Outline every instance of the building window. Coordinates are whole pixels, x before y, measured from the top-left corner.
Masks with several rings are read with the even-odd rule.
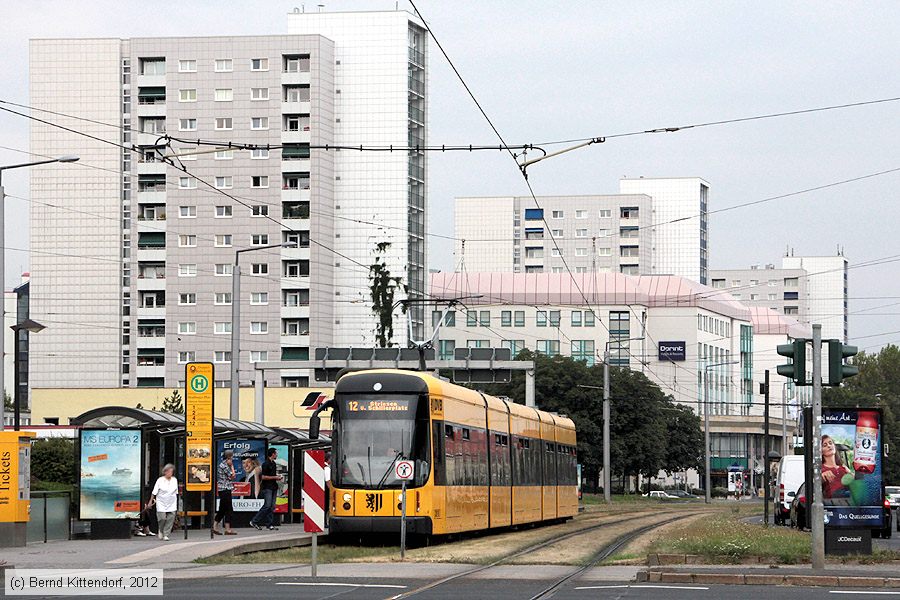
[[[547,312],[538,309],[536,313],[536,327],[547,327]]]
[[[196,180],[191,177],[179,177],[179,189],[196,189],[197,185]]]
[[[550,326],[555,327],[559,327],[561,322],[561,311],[558,310],[554,311],[549,311],[549,318]]]
[[[512,327],[512,311],[501,311],[501,327]]]
[[[215,130],[233,130],[233,119],[230,117],[219,117],[215,119]]]
[[[183,364],[191,362],[195,362],[196,358],[196,353],[193,351],[178,351],[178,363]]]
[[[252,275],[266,275],[269,271],[269,267],[268,263],[252,263]]]
[[[777,294],[775,293],[772,293],[768,294],[768,300],[777,300]]]
[[[219,150],[214,153],[214,160],[233,160],[234,156],[234,150]]]
[[[525,327],[525,311],[514,311],[514,327]]]
[[[216,292],[214,298],[214,305],[232,305],[232,294],[229,292]]]
[[[216,188],[221,189],[231,189],[233,186],[233,180],[232,176],[215,176],[215,184]]]
[[[233,59],[215,59],[215,72],[233,72]]]
[[[599,218],[604,219],[612,218],[611,217],[612,212],[611,209],[601,209],[599,212]]]
[[[724,289],[726,286],[726,280],[724,279],[712,279],[712,287],[715,288],[720,289]]]
[[[543,209],[535,208],[526,208],[524,214],[525,220],[533,220],[542,221],[544,213]]]
[[[630,257],[634,258],[639,257],[639,246],[620,246],[620,257]]]
[[[179,89],[179,102],[197,102],[197,90],[192,88],[188,89]]]
[[[620,207],[620,219],[634,219],[638,218],[639,214],[639,209],[636,207]]]
[[[179,236],[179,247],[196,247],[197,243],[197,235],[187,235],[183,234]]]
[[[784,279],[784,287],[789,288],[797,288],[799,285],[799,277],[789,277]]]
[[[501,340],[501,348],[509,348],[512,357],[515,358],[519,353],[525,349],[525,344],[524,340]]]
[[[588,255],[588,251],[586,247],[578,247],[580,248],[576,248],[576,256],[586,256]]]
[[[251,321],[251,334],[268,334],[268,322],[264,321]]]
[[[587,218],[587,210],[576,210],[576,219],[583,219]]]
[[[554,257],[558,257],[562,256],[562,250],[559,248],[555,247],[551,249],[551,256]]]
[[[795,316],[799,314],[799,310],[797,306],[785,306],[784,309],[784,314],[787,315],[791,315]]]
[[[630,363],[630,313],[623,311],[609,311],[609,333],[610,337],[609,352],[610,360],[609,364],[615,366],[628,366]]]
[[[251,152],[251,159],[269,159],[269,149],[252,149]]]
[[[605,257],[610,257],[611,255],[611,248],[607,247],[599,247],[598,250],[598,256]]]
[[[251,176],[251,187],[256,188],[269,188],[269,180],[268,176]]]
[[[255,58],[251,60],[251,71],[269,71],[269,58]]]
[[[564,230],[560,229],[552,229],[551,232],[551,236],[554,238],[559,239],[564,238]]]
[[[185,118],[183,119],[179,119],[179,131],[197,131],[197,118]]]
[[[453,360],[455,353],[455,340],[439,340],[439,360]]]
[[[265,130],[269,129],[269,122],[268,117],[252,117],[251,120],[251,130]]]
[[[268,292],[252,292],[251,294],[251,298],[250,305],[268,305]]]
[[[594,340],[572,340],[571,345],[571,355],[573,359],[585,362],[589,366],[593,366],[595,362],[595,344]]]
[[[467,340],[467,348],[486,348],[490,347],[489,340],[479,339],[473,339],[475,340],[469,339],[471,340]]]
[[[233,273],[233,265],[228,263],[215,264],[215,276],[231,276]]]
[[[268,216],[269,212],[269,207],[266,205],[253,205],[251,209],[251,216],[256,217],[263,217]]]
[[[179,218],[196,218],[197,214],[196,210],[196,206],[190,205],[183,205],[179,207]]]
[[[215,208],[215,218],[231,218],[233,215],[233,207],[230,205],[217,205]]]
[[[573,310],[571,313],[571,327],[582,327],[582,311]]]
[[[310,68],[310,57],[307,55],[283,55],[283,71],[286,73],[292,73],[309,72]]]
[[[251,245],[265,245],[269,243],[268,234],[252,234],[251,237]]]
[[[214,351],[214,362],[219,363],[231,363],[231,351]]]
[[[476,327],[478,319],[477,311],[467,311],[467,327]]]
[[[178,304],[184,306],[189,306],[196,305],[196,293],[179,293],[179,300]]]
[[[252,363],[263,362],[268,361],[268,351],[251,351],[250,356],[250,362]]]
[[[592,310],[584,311],[584,327],[595,327],[595,315]]]
[[[587,236],[587,229],[576,229],[576,238],[586,238]]]
[[[536,349],[538,353],[548,356],[558,356],[560,353],[560,344],[559,340],[537,340]]]
[[[197,60],[183,59],[178,61],[178,69],[180,73],[192,73],[197,71]]]
[[[214,94],[214,98],[216,102],[229,102],[233,101],[233,89],[216,89]]]
[[[798,300],[799,298],[799,293],[795,291],[787,291],[783,292],[783,299],[786,300]]]
[[[635,227],[620,227],[620,238],[629,239],[634,239],[639,237],[639,228]]]
[[[620,273],[627,275],[635,276],[640,275],[640,270],[639,265],[629,264],[621,264],[620,267]]]
[[[179,264],[178,277],[195,277],[197,274],[197,264]]]
[[[553,219],[560,219],[564,218],[564,211],[560,210],[555,210],[551,212],[551,215]]]
[[[490,327],[491,323],[491,315],[490,311],[480,311],[479,316],[479,322],[480,326],[485,327]]]
[[[178,333],[184,335],[192,335],[196,334],[196,322],[178,322]]]
[[[230,334],[232,331],[232,322],[214,322],[214,334],[221,335]]]
[[[233,238],[232,234],[216,234],[214,243],[216,247],[231,247],[233,242]]]

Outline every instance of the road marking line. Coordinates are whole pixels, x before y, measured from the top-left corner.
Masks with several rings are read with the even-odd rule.
[[[855,590],[829,590],[829,593],[836,594],[862,594],[885,595],[900,595],[900,591],[877,591]]]
[[[614,585],[592,586],[580,586],[574,589],[579,590],[608,589],[623,588],[652,589],[668,589],[699,590],[709,590],[709,587],[692,586],[660,585]]]
[[[304,586],[320,586],[343,587],[366,588],[381,588],[404,589],[408,586],[385,584],[363,584],[353,583],[331,582],[276,582],[275,585]]]

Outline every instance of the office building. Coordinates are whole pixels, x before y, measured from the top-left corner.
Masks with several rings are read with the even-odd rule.
[[[806,325],[821,323],[823,339],[839,339],[846,342],[848,338],[848,262],[843,255],[816,257],[784,256],[779,269],[774,264],[754,265],[747,269],[715,269],[710,271],[711,284],[713,288],[726,290],[747,306],[771,308]]]
[[[600,364],[607,349],[610,365],[641,371],[676,401],[702,414],[705,401],[711,414],[712,472],[715,486],[722,483],[730,466],[752,468],[763,454],[763,407],[758,397],[754,368],[755,342],[751,311],[725,292],[717,291],[685,278],[670,276],[629,276],[617,273],[578,274],[530,273],[482,273],[461,272],[431,274],[431,294],[438,298],[468,297],[465,310],[448,313],[438,336],[437,351],[440,357],[451,358],[457,348],[510,348],[514,354],[525,349],[548,355],[566,355],[591,365]],[[769,447],[780,447],[780,420],[770,433]],[[441,322],[441,311],[432,313],[433,326]]]
[[[585,273],[595,269],[600,272],[616,272],[632,275],[652,273],[653,230],[650,226],[652,217],[651,198],[643,194],[624,195],[540,196],[537,202],[531,197],[465,197],[456,199],[455,208],[456,230],[456,255],[463,260],[465,270],[475,272],[551,273],[565,271],[566,267],[574,273]]]
[[[390,274],[403,277],[410,298],[422,298],[426,282],[427,167],[425,151],[362,152],[345,149],[334,153],[334,228],[343,255],[335,272],[335,296],[341,301],[339,315],[334,324],[334,344],[340,346],[373,346],[371,303],[362,301],[368,298],[368,273],[352,263],[372,264],[376,244],[386,241],[391,244],[384,254]],[[426,146],[428,110],[427,33],[419,19],[404,11],[368,12],[324,12],[307,13],[296,10],[288,15],[288,33],[298,35],[320,35],[334,42],[335,143],[354,147],[361,145],[405,147]],[[395,343],[404,347],[407,335],[406,313],[395,310]],[[410,308],[415,337],[422,339],[423,305],[414,303]]]
[[[417,128],[407,128],[412,97],[425,98],[424,40],[411,52],[408,14],[397,12],[407,23],[402,38],[375,26],[368,39],[387,38],[374,57],[388,47],[404,61],[401,69],[393,59],[379,70],[403,73],[402,99],[393,90],[368,102],[360,87],[382,90],[361,72],[344,68],[334,40],[320,33],[238,37],[32,40],[31,47],[31,102],[36,108],[60,113],[52,121],[114,143],[106,144],[41,123],[32,124],[31,151],[39,155],[80,154],[81,161],[69,169],[38,167],[31,170],[32,316],[49,327],[32,341],[32,387],[173,387],[181,384],[186,361],[212,361],[217,365],[215,386],[227,386],[231,359],[231,302],[242,302],[240,381],[246,387],[254,376],[252,362],[306,359],[317,346],[373,343],[375,319],[360,301],[368,297],[368,269],[376,242],[392,242],[385,258],[393,274],[410,283],[412,295],[421,294],[425,280],[408,263],[424,266],[424,243],[413,248],[408,240],[424,234],[424,159],[419,155],[379,153],[362,167],[332,148],[340,142],[335,125],[398,106],[404,120],[389,137],[383,128],[369,137],[404,147],[413,131],[424,140],[425,120],[416,112]],[[266,371],[266,385],[302,386],[309,381],[308,371]],[[231,298],[231,275],[238,250],[256,250],[241,254],[242,298]],[[256,149],[226,149],[227,141],[257,145]],[[406,328],[402,319],[394,340],[405,344]],[[222,146],[194,146],[193,138],[221,142]],[[408,74],[414,55],[416,78]],[[374,220],[386,229],[358,222]],[[160,159],[176,155],[173,166]],[[137,146],[134,152],[114,145]]]
[[[704,284],[708,283],[709,248],[708,221],[709,199],[709,183],[698,177],[659,178],[640,177],[621,179],[619,192],[623,194],[645,194],[653,198],[653,219],[655,252],[654,259],[655,274],[680,276]]]

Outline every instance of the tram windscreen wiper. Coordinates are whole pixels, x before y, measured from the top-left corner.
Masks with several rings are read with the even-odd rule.
[[[389,464],[387,468],[378,483],[375,489],[381,489],[383,486],[388,476],[391,472],[397,460],[403,456],[402,451],[398,451]]]

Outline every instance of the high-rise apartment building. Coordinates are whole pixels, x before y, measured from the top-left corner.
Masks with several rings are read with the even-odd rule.
[[[848,261],[843,255],[810,257],[786,256],[782,258],[781,269],[770,263],[762,267],[756,264],[747,269],[718,269],[710,271],[711,284],[714,288],[727,290],[737,299],[749,306],[771,308],[806,325],[821,324],[823,339],[848,340]]]
[[[464,258],[465,270],[473,272],[513,272],[517,273],[564,272],[567,268],[573,272],[617,272],[632,275],[653,273],[652,253],[653,239],[651,197],[641,194],[623,195],[540,196],[537,204],[532,197],[467,197],[455,199],[455,219],[456,255]]]
[[[423,298],[426,282],[426,160],[425,151],[363,152],[346,149],[334,153],[335,233],[345,256],[335,274],[335,294],[341,301],[340,318],[334,321],[334,344],[352,346],[373,345],[371,303],[362,300],[368,299],[368,273],[352,262],[371,265],[378,242],[390,243],[383,256],[393,276],[402,276],[410,298]],[[368,12],[308,13],[295,11],[287,16],[289,34],[320,35],[334,41],[335,144],[348,146],[413,147],[427,145],[428,98],[427,93],[427,34],[421,22],[406,11]],[[406,315],[398,309],[395,314],[395,342],[403,346],[407,337]],[[423,306],[415,303],[409,307],[416,338],[422,338]]]
[[[377,242],[391,242],[384,256],[393,275],[402,277],[414,296],[424,291],[425,164],[422,153],[355,152],[365,160],[353,161],[348,150],[334,150],[352,138],[355,145],[392,144],[402,147],[425,136],[425,40],[413,37],[408,13],[369,13],[373,18],[404,22],[403,35],[372,25],[369,55],[383,59],[382,69],[357,70],[361,49],[339,55],[337,42],[323,33],[238,37],[32,40],[31,47],[31,104],[60,114],[48,120],[113,143],[109,145],[41,123],[32,124],[31,151],[41,155],[80,154],[79,166],[63,170],[38,167],[31,174],[32,316],[48,328],[31,341],[31,380],[33,387],[173,387],[182,383],[185,362],[207,360],[217,363],[216,385],[227,386],[231,357],[231,303],[242,302],[240,381],[246,386],[253,377],[252,362],[307,359],[312,348],[337,344],[372,345],[375,320],[368,307],[368,272]],[[266,372],[267,385],[305,385],[308,371]],[[241,254],[242,298],[231,298],[232,272],[237,250],[257,250]],[[362,114],[378,125],[365,137],[341,128],[360,122]],[[227,142],[256,145],[256,149],[227,149]],[[396,341],[405,342],[406,326],[397,327]],[[189,142],[196,139],[221,143],[199,147]],[[174,166],[160,160],[175,155]]]
[[[698,177],[658,178],[621,178],[619,191],[623,194],[645,194],[653,198],[653,220],[655,252],[654,256],[655,274],[681,276],[707,285],[709,260],[708,209],[709,183]]]

